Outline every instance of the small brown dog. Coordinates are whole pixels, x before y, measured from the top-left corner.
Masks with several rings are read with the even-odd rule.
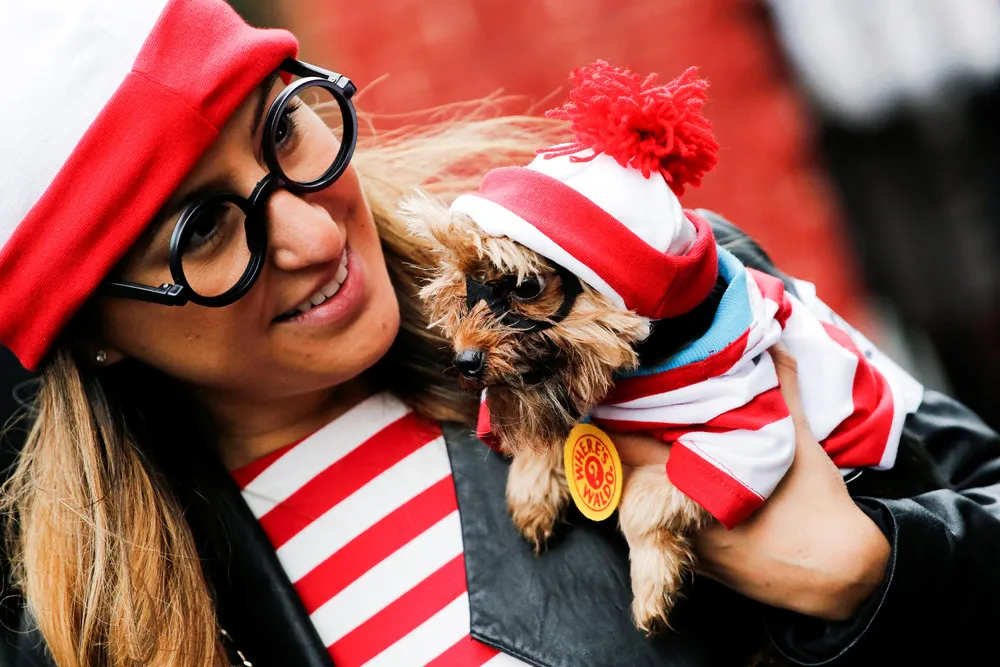
[[[539,553],[568,504],[569,494],[563,466],[563,445],[572,428],[609,393],[616,371],[638,367],[637,344],[649,337],[650,320],[620,308],[585,283],[570,312],[554,327],[528,334],[503,322],[483,300],[467,311],[467,279],[474,275],[480,283],[504,285],[510,294],[510,313],[526,320],[545,321],[557,313],[564,299],[564,276],[538,254],[507,238],[486,236],[466,215],[454,215],[441,204],[424,197],[411,199],[406,207],[414,230],[428,235],[437,242],[441,261],[436,277],[421,292],[433,320],[453,343],[462,385],[473,390],[488,386],[491,425],[502,452],[513,456],[507,484],[507,506],[518,530]],[[685,573],[695,563],[688,535],[711,520],[708,513],[668,482],[660,465],[637,469],[623,489],[618,519],[630,548],[634,619],[638,628],[651,632],[666,622]]]
[[[664,86],[601,62],[574,72],[571,101],[551,115],[570,119],[578,142],[548,149],[528,167],[497,169],[487,175],[478,194],[462,196],[449,207],[419,194],[403,203],[412,231],[433,241],[439,261],[422,294],[433,323],[451,340],[463,386],[486,391],[491,433],[503,453],[513,456],[507,483],[507,504],[517,530],[540,552],[570,501],[562,454],[569,432],[586,416],[615,430],[644,431],[673,444],[666,475],[661,465],[638,468],[626,481],[618,508],[618,522],[630,549],[633,619],[647,633],[663,628],[695,561],[691,536],[717,518],[731,528],[761,505],[792,462],[795,432],[767,348],[781,340],[797,360],[809,424],[841,468],[892,467],[903,417],[919,404],[919,395],[861,336],[841,323],[817,301],[811,307],[786,293],[780,281],[749,270],[715,244],[709,225],[696,215],[682,210],[676,196],[714,165],[716,145],[701,111],[707,86],[691,70]]]

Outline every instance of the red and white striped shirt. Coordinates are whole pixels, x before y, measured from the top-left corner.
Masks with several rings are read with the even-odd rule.
[[[719,272],[728,284],[709,330],[700,338],[655,367],[645,367],[615,380],[615,388],[589,415],[593,422],[610,430],[645,432],[673,445],[666,472],[673,484],[728,527],[733,527],[761,506],[790,467],[795,451],[795,432],[790,414],[781,394],[776,370],[767,349],[780,341],[797,360],[802,406],[813,433],[843,473],[859,467],[892,468],[904,420],[921,402],[923,387],[818,299],[813,284],[796,280],[797,298],[786,292],[780,279],[744,267],[734,255],[719,247]],[[477,434],[493,447],[499,445],[490,432],[488,394],[484,392]]]
[[[429,665],[455,667],[515,667],[524,663],[472,639],[461,530],[449,459],[439,425],[421,418],[389,393],[367,399],[314,434],[233,472],[244,498],[271,541],[285,571],[294,586],[337,667],[404,667]]]
[[[787,292],[779,278],[743,267],[731,253],[719,248],[719,268],[729,283],[709,332],[659,367],[642,369],[616,381],[615,390],[592,412],[593,422],[615,431],[644,431],[674,445],[666,469],[671,482],[729,528],[737,524],[761,506],[790,467],[795,451],[795,429],[782,395],[773,361],[765,350],[780,341],[796,360],[803,410],[813,433],[843,473],[861,467],[885,469],[893,467],[905,416],[916,409],[922,398],[922,386],[816,298],[813,285],[798,280],[799,299]]]

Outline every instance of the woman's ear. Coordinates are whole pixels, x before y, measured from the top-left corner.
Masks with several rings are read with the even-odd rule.
[[[115,348],[102,342],[96,341],[82,344],[81,349],[84,363],[96,367],[108,367],[121,361],[127,356]]]
[[[74,356],[80,363],[90,367],[106,367],[117,363],[124,359],[127,355],[109,343],[103,334],[101,321],[96,299],[92,299],[83,306],[67,327],[65,335],[67,340],[71,342]]]

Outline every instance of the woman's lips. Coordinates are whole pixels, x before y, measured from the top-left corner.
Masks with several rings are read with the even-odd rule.
[[[290,317],[280,317],[275,320],[275,324],[309,326],[323,326],[333,324],[353,316],[360,308],[364,301],[365,289],[365,270],[361,259],[349,246],[346,251],[347,255],[347,276],[344,280],[335,294],[318,305]]]

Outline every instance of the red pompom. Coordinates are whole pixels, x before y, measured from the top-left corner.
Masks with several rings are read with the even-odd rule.
[[[623,166],[639,169],[646,178],[658,171],[677,195],[683,194],[686,185],[700,186],[702,176],[718,163],[718,144],[714,139],[710,122],[700,112],[707,99],[708,81],[698,78],[697,67],[692,67],[666,85],[656,85],[657,75],[652,74],[643,79],[629,70],[619,69],[599,60],[589,66],[575,69],[569,77],[574,86],[569,95],[570,100],[561,107],[547,112],[546,117],[569,120],[577,142],[538,151],[548,157],[570,155],[590,148],[593,155],[572,157],[572,161],[588,161],[601,153],[611,156]]]

